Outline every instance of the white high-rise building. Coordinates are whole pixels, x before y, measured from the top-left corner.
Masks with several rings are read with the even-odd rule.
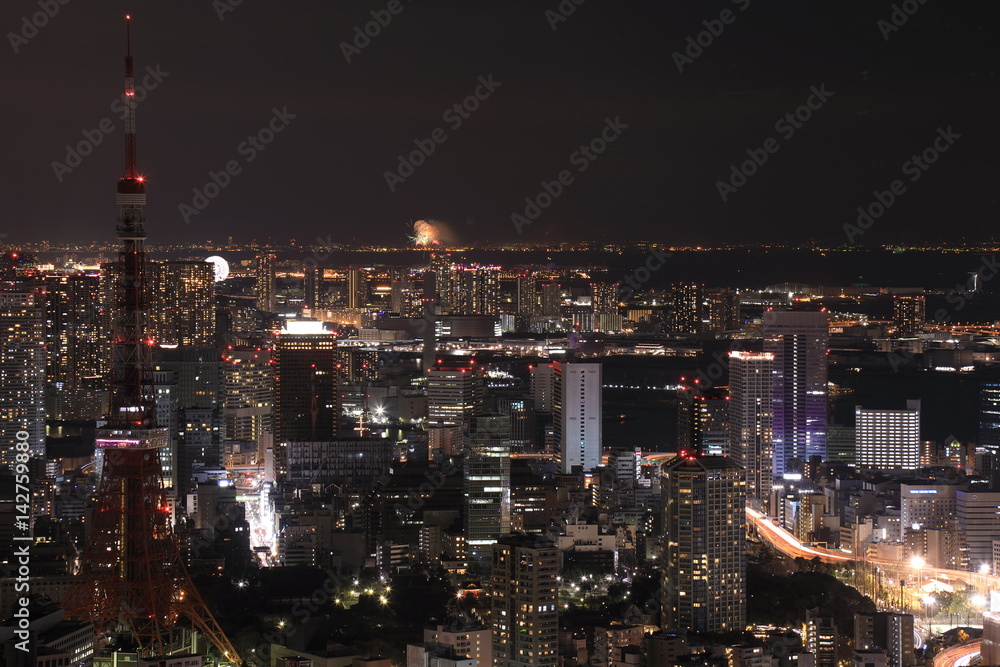
[[[31,458],[45,458],[45,390],[46,368],[45,331],[45,308],[44,295],[40,292],[0,292],[0,410],[2,441],[0,452],[0,465],[5,467],[15,464],[18,443],[27,443],[27,452]]]
[[[730,353],[730,405],[729,409],[730,425],[729,431],[730,443],[729,450],[735,463],[745,469],[747,483],[746,488],[748,496],[764,502],[770,497],[773,477],[772,412],[772,386],[773,354],[736,351]]]
[[[602,369],[599,363],[574,363],[553,361],[554,378],[553,401],[553,421],[555,441],[561,455],[563,474],[571,474],[575,465],[587,472],[599,466],[601,462],[602,430]]]
[[[856,406],[856,454],[857,466],[862,469],[887,469],[914,470],[920,466],[920,400],[908,400],[906,410],[866,410],[860,406]]]

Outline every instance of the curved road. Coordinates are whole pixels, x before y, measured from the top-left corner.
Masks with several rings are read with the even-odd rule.
[[[967,667],[975,657],[979,656],[981,648],[982,638],[951,647],[940,652],[935,657],[933,663],[934,667]]]

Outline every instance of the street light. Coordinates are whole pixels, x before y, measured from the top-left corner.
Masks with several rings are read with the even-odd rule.
[[[928,631],[929,635],[933,635],[933,617],[930,613],[930,608],[936,601],[935,596],[926,593],[922,598],[925,614],[925,621],[928,625]]]

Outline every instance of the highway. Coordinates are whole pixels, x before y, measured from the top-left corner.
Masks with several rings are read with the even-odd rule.
[[[802,557],[808,559],[818,557],[821,561],[833,563],[857,560],[853,555],[834,551],[820,547],[805,546],[793,535],[783,528],[774,524],[771,519],[748,507],[746,511],[748,520],[754,524],[760,536],[782,553],[791,557]],[[897,579],[915,574],[921,577],[929,577],[971,585],[979,592],[987,596],[991,590],[1000,590],[1000,577],[972,572],[925,566],[917,567],[908,562],[870,558],[866,561],[894,573]]]
[[[940,652],[935,657],[933,663],[934,667],[967,667],[974,659],[980,655],[982,639],[979,638],[951,647]]]

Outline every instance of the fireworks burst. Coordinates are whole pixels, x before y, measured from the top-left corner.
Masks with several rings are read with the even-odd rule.
[[[425,220],[419,220],[413,223],[412,235],[409,236],[415,247],[439,246],[443,245],[441,240],[442,234],[442,230],[438,224]]]

